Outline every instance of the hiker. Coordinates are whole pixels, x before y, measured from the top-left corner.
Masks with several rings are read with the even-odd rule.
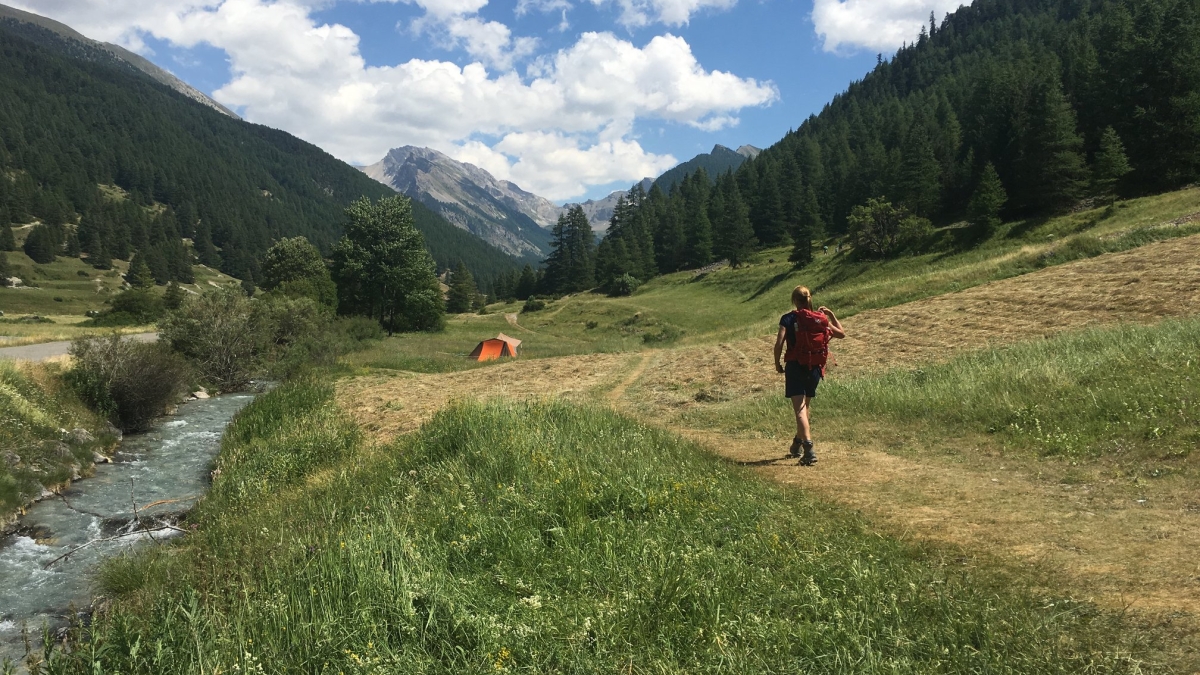
[[[800,457],[800,466],[811,466],[817,462],[810,429],[809,414],[812,399],[816,397],[816,389],[824,374],[830,338],[845,338],[845,333],[839,321],[832,311],[823,306],[813,311],[810,289],[799,285],[793,290],[791,298],[795,311],[782,315],[774,349],[775,366],[778,373],[785,374],[785,396],[791,399],[796,419],[797,431],[789,450],[790,457]],[[781,356],[785,364],[781,366]]]

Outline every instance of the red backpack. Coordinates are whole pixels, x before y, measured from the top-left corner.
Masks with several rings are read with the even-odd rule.
[[[794,334],[792,343],[785,355],[785,361],[794,361],[808,367],[825,366],[828,358],[830,334],[828,327],[828,321],[824,314],[808,310],[795,310],[796,319],[793,325]]]

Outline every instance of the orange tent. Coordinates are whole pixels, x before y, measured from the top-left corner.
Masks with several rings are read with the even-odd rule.
[[[470,359],[478,361],[486,361],[504,357],[517,357],[517,347],[521,344],[521,340],[509,337],[501,333],[496,338],[488,339],[481,341],[469,356]]]

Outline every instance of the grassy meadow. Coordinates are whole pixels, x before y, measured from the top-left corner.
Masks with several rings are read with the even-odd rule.
[[[685,672],[978,673],[1151,672],[1133,656],[1150,646],[1085,605],[1028,596],[995,576],[982,576],[935,551],[917,549],[875,533],[859,519],[798,493],[781,491],[732,468],[680,438],[602,409],[554,404],[465,403],[447,408],[418,432],[381,448],[368,445],[334,405],[329,385],[309,381],[287,384],[257,400],[237,417],[226,434],[214,487],[189,520],[195,531],[177,543],[111,562],[102,573],[102,592],[112,600],[90,627],[90,639],[40,665],[45,673],[161,673],[310,672],[314,673]]]
[[[0,347],[61,340],[70,340],[83,335],[144,332],[153,330],[153,326],[132,326],[99,329],[85,325],[87,311],[101,311],[107,308],[106,301],[123,289],[128,262],[115,259],[111,270],[96,270],[80,258],[59,257],[53,263],[37,264],[20,250],[20,245],[28,231],[26,227],[14,229],[18,242],[18,251],[5,253],[14,274],[24,280],[25,286],[18,288],[0,287],[0,310],[5,313],[0,319]],[[193,267],[196,283],[183,286],[189,291],[200,292],[217,284],[237,283],[231,277],[201,265]],[[45,321],[29,322],[31,316],[42,317]],[[156,287],[161,293],[166,287]]]
[[[225,435],[211,490],[186,521],[187,536],[108,563],[99,573],[98,590],[108,601],[88,628],[76,627],[71,649],[47,652],[43,673],[426,672],[549,672],[1128,673],[1171,672],[1158,656],[1186,662],[1164,638],[1170,631],[1103,608],[1044,570],[1005,559],[1000,549],[960,550],[952,543],[920,544],[823,496],[770,484],[663,427],[718,431],[727,437],[790,438],[787,404],[777,392],[644,410],[647,423],[590,404],[461,400],[443,373],[489,366],[465,359],[478,341],[502,332],[522,340],[520,360],[642,350],[648,355],[604,357],[620,395],[660,349],[709,345],[772,333],[792,286],[803,283],[844,317],[1199,231],[1200,188],[1046,220],[1009,224],[976,247],[867,263],[833,248],[802,271],[785,262],[786,249],[762,251],[742,268],[663,276],[622,299],[586,293],[554,300],[535,313],[516,303],[490,305],[487,314],[451,316],[444,333],[396,335],[344,358],[343,376],[370,374],[445,388],[452,402],[430,418],[416,416],[402,396],[414,385],[394,382],[396,399],[359,415],[405,415],[425,422],[416,432],[372,442],[321,375],[284,384],[239,413]],[[942,363],[828,380],[816,405],[817,433],[873,442],[889,432],[908,440],[971,438],[1026,462],[1086,463],[1115,455],[1136,468],[1193,476],[1190,451],[1200,439],[1200,319],[1182,318],[1155,325],[1100,328],[960,355]],[[455,380],[478,392],[475,372]]]
[[[1006,223],[990,239],[972,247],[880,261],[858,261],[846,250],[817,251],[814,262],[800,271],[786,261],[789,250],[781,248],[757,252],[744,267],[707,273],[680,272],[652,279],[630,297],[612,298],[587,292],[552,301],[542,311],[522,313],[522,303],[490,304],[488,315],[461,315],[450,317],[446,333],[395,336],[353,359],[354,366],[442,373],[479,366],[462,358],[482,339],[502,332],[523,340],[521,359],[707,344],[772,334],[779,315],[788,310],[790,288],[802,284],[811,287],[818,302],[834,308],[843,319],[865,310],[892,306],[1020,275],[1057,264],[1133,248],[1155,241],[1200,233],[1200,220],[1187,218],[1200,212],[1200,188],[1120,202],[1116,205],[1053,218]],[[519,327],[507,323],[504,314],[515,314]],[[952,240],[957,231],[947,230],[940,235]]]

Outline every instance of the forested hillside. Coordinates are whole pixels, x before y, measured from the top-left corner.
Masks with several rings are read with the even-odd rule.
[[[685,180],[669,191],[633,192],[598,249],[597,282],[603,285],[625,273],[643,278],[724,258],[735,260],[752,246],[795,243],[794,261],[804,264],[811,256],[811,241],[827,234],[849,234],[864,254],[890,255],[902,251],[905,238],[923,245],[933,241],[930,228],[963,220],[984,231],[1003,220],[1067,211],[1087,199],[1100,200],[1171,190],[1200,180],[1200,3],[1191,0],[978,0],[924,29],[919,39],[876,68],[771,148],[741,166],[731,181]],[[886,229],[882,241],[867,230],[875,226]]]
[[[661,190],[668,192],[675,186],[702,168],[712,178],[731,170],[736,170],[746,161],[758,155],[762,151],[751,146],[743,146],[736,151],[718,144],[708,153],[701,154],[666,171],[653,181]]]
[[[191,239],[196,258],[240,278],[254,280],[260,256],[275,238],[303,235],[326,251],[340,235],[348,203],[364,195],[379,199],[392,191],[314,146],[281,131],[236,120],[198,104],[92,47],[29,24],[0,20],[0,187],[0,224],[41,222],[29,235],[51,254],[72,255],[82,252],[101,265],[109,258],[127,259],[142,250],[153,269],[186,271],[189,250],[180,240]],[[516,265],[511,258],[416,204],[415,220],[439,266],[448,267],[461,260],[480,277],[489,278]]]

